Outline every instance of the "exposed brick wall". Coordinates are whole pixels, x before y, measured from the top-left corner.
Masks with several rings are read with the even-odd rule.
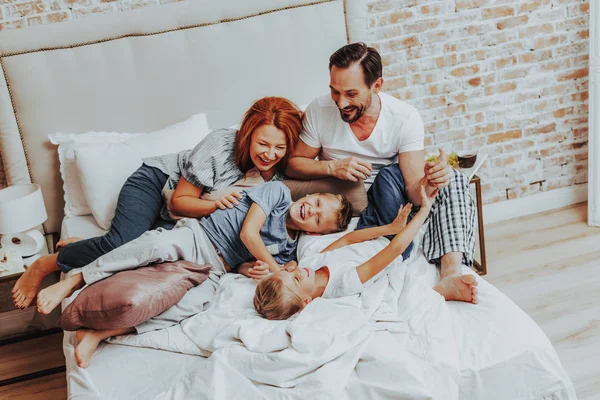
[[[421,112],[426,125],[426,143],[432,151],[441,146],[448,150],[484,150],[491,156],[481,171],[484,202],[489,203],[521,197],[540,192],[587,182],[588,46],[588,25],[589,3],[583,0],[382,0],[368,2],[369,41],[382,52],[384,63],[385,90],[417,107]]]
[[[384,59],[384,90],[416,106],[421,112],[426,125],[426,143],[430,151],[441,145],[448,150],[484,150],[491,156],[481,172],[485,204],[587,182],[588,15],[590,6],[587,0],[379,0],[367,2],[369,44],[378,47]],[[107,1],[103,0],[0,0],[0,25],[2,29],[22,28],[84,17],[89,14],[120,11],[172,2],[168,0]],[[4,177],[0,169],[0,186]]]

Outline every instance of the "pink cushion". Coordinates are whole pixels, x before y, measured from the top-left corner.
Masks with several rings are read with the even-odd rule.
[[[158,315],[177,303],[189,289],[200,284],[207,279],[211,265],[198,265],[185,261],[178,261],[170,263],[152,264],[132,270],[120,272],[108,278],[90,285],[80,292],[74,301],[65,308],[58,323],[61,328],[68,331],[73,331],[83,327],[100,330],[105,329],[117,329],[134,327],[151,318]]]

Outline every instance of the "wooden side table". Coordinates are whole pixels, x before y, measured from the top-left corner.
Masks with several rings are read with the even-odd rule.
[[[480,262],[474,259],[473,263],[473,267],[479,275],[487,275],[486,257],[485,244],[484,234],[483,211],[482,199],[481,190],[481,183],[479,175],[473,175],[470,180],[470,184],[475,184],[476,199],[476,203],[478,219],[478,228],[479,244]]]
[[[62,333],[62,329],[54,327],[49,329],[40,328],[40,329],[10,336],[6,338],[0,339],[0,348],[3,346],[22,342],[25,346],[28,340],[46,336],[58,333]],[[0,311],[7,307],[6,303],[10,302],[12,307],[12,298],[10,290],[14,284],[23,273],[25,271],[17,271],[0,276],[1,299],[0,303],[5,304],[0,309]],[[63,365],[9,378],[0,380],[0,387],[49,375],[66,371],[65,365]],[[55,233],[50,233],[45,235],[47,247],[40,252],[41,255],[54,253],[55,247],[59,236]],[[47,317],[36,313],[31,323],[36,326],[41,325],[47,325],[47,321],[40,321]],[[29,306],[35,308],[35,301]]]

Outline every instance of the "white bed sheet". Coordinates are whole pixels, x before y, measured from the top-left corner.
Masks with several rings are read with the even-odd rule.
[[[448,302],[454,337],[459,353],[460,374],[459,387],[460,399],[575,399],[575,391],[550,342],[535,322],[498,290],[480,277],[480,303],[476,306],[458,302]],[[112,344],[102,344],[94,355],[92,365],[87,370],[77,367],[73,354],[75,337],[73,333],[65,333],[64,345],[70,398],[150,399],[209,398],[212,377],[211,359],[151,349]],[[385,398],[387,381],[377,379],[391,364],[385,347],[379,344],[387,340],[385,331],[379,331],[380,340],[372,340],[371,360],[360,361],[361,377],[368,376],[373,379],[360,379],[354,372],[345,391],[348,398]],[[431,287],[437,279],[437,269],[427,263],[421,251],[416,246],[407,268],[408,273]],[[102,233],[92,219],[85,217],[72,217],[63,221],[63,234],[88,237]],[[299,258],[309,258],[335,239],[334,234],[324,238],[304,236],[300,243]],[[385,238],[371,244],[370,252],[385,245]],[[364,248],[354,248],[354,256],[361,258]]]

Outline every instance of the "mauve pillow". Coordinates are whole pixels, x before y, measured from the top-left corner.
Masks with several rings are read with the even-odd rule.
[[[61,328],[67,331],[74,331],[80,328],[103,329],[117,329],[134,327],[151,318],[158,315],[177,303],[189,289],[202,283],[207,279],[211,265],[198,265],[184,260],[168,263],[152,264],[132,270],[124,271],[90,285],[80,292],[74,301],[65,308],[58,323]]]
[[[363,181],[353,182],[330,177],[330,178],[317,179],[308,181],[300,180],[284,180],[283,183],[290,189],[293,202],[309,194],[318,193],[331,193],[344,195],[353,207],[353,216],[358,216],[368,206],[368,201],[366,192]]]

